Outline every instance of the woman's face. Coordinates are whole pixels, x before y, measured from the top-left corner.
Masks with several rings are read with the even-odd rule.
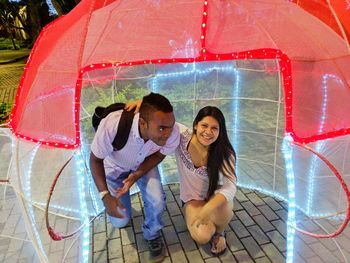
[[[208,146],[215,142],[217,139],[219,135],[220,130],[218,121],[214,118],[210,116],[206,116],[200,121],[195,126],[196,133],[197,139],[203,146]]]

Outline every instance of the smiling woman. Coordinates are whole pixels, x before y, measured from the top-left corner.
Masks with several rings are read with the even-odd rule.
[[[206,106],[199,111],[193,123],[193,133],[188,129],[184,128],[180,138],[180,144],[176,152],[176,157],[180,180],[180,197],[185,206],[185,216],[187,227],[193,239],[197,242],[202,244],[211,242],[211,252],[215,255],[219,255],[225,252],[226,248],[226,243],[224,231],[233,216],[233,201],[236,191],[236,177],[235,166],[236,154],[228,138],[227,133],[225,119],[221,111],[216,107],[210,106]]]
[[[219,125],[218,121],[214,118],[210,116],[206,116],[208,117],[205,117],[201,120],[195,125],[194,130],[196,131],[197,137],[196,135],[197,140],[202,146],[206,147],[210,146],[211,143],[215,142],[219,135]]]

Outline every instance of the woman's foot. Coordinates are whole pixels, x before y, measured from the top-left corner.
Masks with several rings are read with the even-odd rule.
[[[216,256],[220,256],[220,255],[224,254],[227,248],[226,243],[225,233],[215,233],[212,238],[210,242],[211,244],[211,253]]]

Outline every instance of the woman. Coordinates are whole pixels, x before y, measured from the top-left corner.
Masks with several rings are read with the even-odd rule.
[[[215,255],[222,255],[226,250],[226,243],[224,231],[233,216],[233,201],[236,191],[235,160],[236,160],[235,152],[228,138],[224,117],[222,113],[217,107],[208,106],[201,109],[198,113],[193,123],[193,131],[183,126],[181,128],[180,144],[175,152],[180,178],[180,198],[184,204],[185,218],[188,229],[193,239],[200,244],[211,243],[211,252]],[[126,108],[129,109],[135,107],[135,103],[128,103]]]
[[[193,133],[188,129],[181,133],[180,144],[176,151],[177,164],[180,176],[180,198],[185,204],[185,217],[187,226],[192,237],[197,243],[204,244],[211,241],[211,253],[218,255],[224,253],[226,249],[226,243],[224,230],[233,216],[233,200],[236,190],[235,161],[235,152],[228,138],[223,114],[217,107],[208,106],[201,109],[198,113],[193,123]]]

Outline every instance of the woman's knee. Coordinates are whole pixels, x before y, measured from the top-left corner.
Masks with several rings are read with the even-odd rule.
[[[215,232],[215,225],[212,223],[210,223],[206,225],[201,225],[198,227],[195,226],[190,228],[190,234],[193,240],[200,244],[205,244],[209,242]]]
[[[232,220],[234,214],[232,209],[228,209],[223,213],[223,217],[227,220],[225,221],[231,221],[231,218]]]
[[[232,220],[234,214],[233,211],[233,205],[229,203],[227,203],[218,209],[213,213],[211,218],[213,222],[217,225],[220,225],[226,222],[228,222]]]

